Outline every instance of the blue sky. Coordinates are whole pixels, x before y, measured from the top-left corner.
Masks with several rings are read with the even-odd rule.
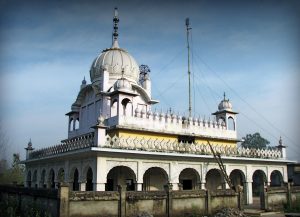
[[[105,48],[110,47],[111,41],[113,8],[118,5],[120,18],[119,29],[119,45],[130,52],[139,64],[148,64],[151,70],[152,87],[153,97],[161,101],[156,109],[165,111],[170,108],[182,114],[187,114],[188,103],[186,34],[184,22],[186,17],[190,18],[192,33],[191,43],[192,51],[193,95],[193,111],[196,116],[207,117],[216,110],[224,91],[232,103],[235,111],[240,112],[237,123],[239,139],[249,133],[259,132],[273,144],[277,145],[280,134],[288,148],[288,155],[290,159],[300,160],[299,111],[299,63],[300,3],[296,1],[130,1],[2,1],[0,3],[0,96],[1,124],[10,142],[7,153],[19,152],[24,158],[24,148],[31,137],[36,148],[57,144],[67,136],[67,118],[63,115],[68,112],[77,95],[83,76],[89,81],[89,68],[94,58]]]

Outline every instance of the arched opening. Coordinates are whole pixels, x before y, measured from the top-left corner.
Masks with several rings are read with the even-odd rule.
[[[271,180],[270,185],[272,187],[278,186],[282,186],[283,182],[283,178],[281,172],[277,170],[275,170],[271,173],[270,180]]]
[[[88,172],[87,170],[86,181],[86,191],[93,191],[93,172],[91,168],[89,166]]]
[[[74,124],[74,120],[72,119],[70,119],[69,126],[69,130],[70,132],[73,131]]]
[[[153,168],[149,168],[144,174],[143,179],[143,190],[148,191],[164,190],[164,186],[168,183],[168,176],[166,172],[166,171],[161,168],[157,167],[151,167]]]
[[[229,176],[230,179],[232,184],[237,192],[242,192],[243,194],[245,204],[246,202],[247,195],[247,190],[245,186],[245,184],[246,180],[245,175],[241,170],[236,169],[232,171]]]
[[[229,179],[230,177],[231,182],[235,188],[235,189],[239,190],[237,189],[244,189],[245,177],[244,173],[240,170],[237,169],[233,170],[230,174]]]
[[[73,191],[79,191],[79,173],[77,169],[78,168],[76,168],[73,174]]]
[[[44,189],[45,188],[47,187],[45,182],[46,178],[44,177],[46,177],[46,173],[45,169],[44,169],[41,174],[41,185]]]
[[[124,166],[119,166],[112,168],[109,172],[107,176],[106,191],[116,191],[118,185],[122,186],[122,188],[127,190],[128,191],[134,191],[135,189],[136,180],[136,176],[134,172],[131,168]]]
[[[182,186],[182,190],[190,190],[197,189],[197,186],[200,181],[200,177],[198,173],[195,169],[189,168],[185,168],[187,169],[182,170],[179,176],[179,181]]]
[[[27,185],[30,189],[32,182],[31,171],[28,171],[27,176]]]
[[[124,99],[123,99],[121,103],[122,105],[123,111],[123,115],[126,116],[132,116],[132,105],[131,101],[127,98],[126,98]]]
[[[211,190],[223,189],[222,188],[222,179],[221,172],[217,169],[212,169],[208,171],[206,175],[206,189]]]
[[[112,102],[111,107],[111,117],[117,116],[118,112],[118,108],[117,110],[118,104],[117,106],[118,103],[116,99]]]
[[[235,128],[235,123],[234,118],[230,117],[229,116],[227,123],[228,121],[227,125],[227,129],[229,130],[233,130],[234,132]]]
[[[58,181],[59,183],[63,183],[65,178],[64,179],[65,175],[64,170],[63,168],[60,168],[58,172]]]
[[[74,125],[74,129],[77,130],[79,129],[79,119],[76,119]]]
[[[262,170],[257,170],[253,173],[252,180],[253,178],[252,187],[253,201],[253,205],[259,208],[263,204],[260,202],[264,202],[264,189],[265,183],[267,180],[267,178],[265,174]]]
[[[53,169],[51,169],[49,173],[49,182],[50,188],[55,188],[55,173]]]
[[[34,184],[34,187],[37,188],[38,187],[37,180],[37,170],[35,170],[33,174],[33,176],[32,180]]]

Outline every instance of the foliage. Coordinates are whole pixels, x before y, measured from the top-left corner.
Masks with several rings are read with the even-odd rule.
[[[262,149],[267,148],[267,147],[270,143],[267,139],[263,138],[258,132],[253,134],[247,134],[246,137],[241,138],[244,140],[241,144],[242,147],[247,148],[253,148],[258,149],[256,148]]]
[[[283,204],[284,208],[284,212],[289,213],[289,212],[292,213],[300,213],[300,200],[298,197],[297,200],[290,204],[288,203]]]
[[[28,217],[51,217],[51,214],[47,211],[37,206],[38,205],[34,202],[31,204],[27,204],[26,209],[22,214],[21,216],[20,211],[20,207],[18,207],[18,202],[15,198],[9,197],[5,200],[0,201],[0,208],[1,212],[0,213],[0,217],[21,217],[19,216]]]
[[[11,166],[11,168],[7,168],[7,166],[5,166],[2,172],[1,174],[0,172],[0,184],[23,184],[24,174],[24,172],[25,168],[23,164],[20,164],[20,158],[19,154],[13,154],[13,162]]]

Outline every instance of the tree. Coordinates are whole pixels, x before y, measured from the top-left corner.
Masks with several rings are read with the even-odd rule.
[[[271,143],[268,140],[262,137],[261,136],[258,132],[257,132],[252,135],[253,134],[247,134],[246,137],[242,137],[243,141],[241,144],[242,147],[247,148],[253,148],[258,149],[256,148],[262,149],[267,148],[267,146]]]

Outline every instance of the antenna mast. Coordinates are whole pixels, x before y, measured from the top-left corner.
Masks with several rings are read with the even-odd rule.
[[[191,75],[190,68],[190,54],[189,37],[189,32],[192,28],[188,25],[190,24],[189,22],[189,18],[186,18],[186,25],[187,37],[187,41],[188,57],[188,80],[189,96],[189,107],[188,109],[189,113],[189,117],[193,116],[192,115],[192,110],[191,93],[191,82],[190,73]]]

